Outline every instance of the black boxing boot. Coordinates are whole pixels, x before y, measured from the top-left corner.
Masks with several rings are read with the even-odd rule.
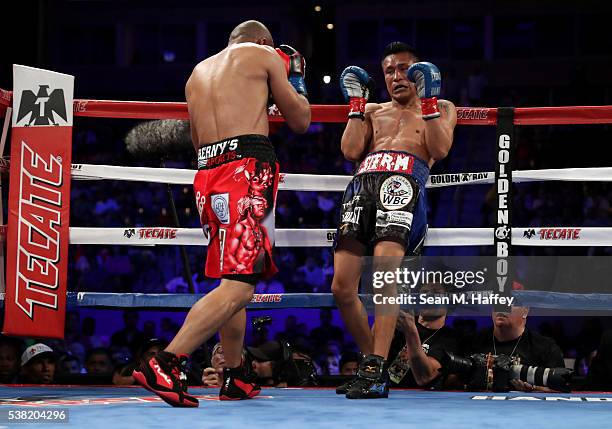
[[[386,360],[381,356],[370,354],[361,362],[358,372],[357,378],[351,385],[346,394],[346,398],[351,399],[363,399],[384,398],[388,398],[389,387],[388,366]]]
[[[353,378],[342,384],[336,388],[336,394],[342,394],[346,395],[348,391],[354,382],[358,380],[358,376],[354,376]]]
[[[241,400],[253,398],[259,394],[261,390],[260,386],[255,382],[254,375],[248,372],[244,365],[242,365],[236,368],[224,368],[223,373],[223,382],[219,394],[219,400]]]
[[[172,353],[164,351],[160,351],[147,362],[141,364],[132,374],[136,382],[146,389],[156,394],[168,404],[175,407],[198,407],[199,403],[198,399],[188,394],[187,391],[186,376],[183,370],[183,366],[187,359],[187,355],[181,355],[177,356]]]

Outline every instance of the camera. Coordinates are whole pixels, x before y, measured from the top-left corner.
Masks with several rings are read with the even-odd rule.
[[[266,328],[264,327],[270,326],[272,323],[272,317],[270,316],[262,316],[258,317],[254,317],[251,322],[254,333],[256,333],[260,332]]]
[[[442,364],[443,372],[447,375],[451,373],[462,375],[467,380],[467,387],[471,390],[478,390],[498,392],[506,392],[512,390],[511,379],[517,379],[535,386],[544,386],[557,391],[570,392],[570,385],[573,371],[565,368],[549,368],[524,365],[519,364],[517,360],[506,355],[481,354],[474,354],[465,358],[446,352]]]

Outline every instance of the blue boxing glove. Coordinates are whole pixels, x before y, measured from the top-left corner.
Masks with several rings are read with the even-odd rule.
[[[365,70],[357,66],[349,66],[345,68],[340,77],[340,86],[343,94],[350,107],[348,118],[358,118],[364,121],[365,115],[365,106],[374,87],[374,82]]]
[[[291,46],[282,44],[276,50],[283,60],[285,64],[285,67],[289,81],[299,94],[307,96],[307,92],[304,79],[305,75],[305,59],[300,53]]]
[[[422,116],[425,121],[439,117],[440,113],[438,109],[437,98],[440,94],[441,84],[441,75],[439,69],[433,64],[429,62],[419,62],[410,66],[407,71],[407,79],[416,84],[417,95],[421,100]]]

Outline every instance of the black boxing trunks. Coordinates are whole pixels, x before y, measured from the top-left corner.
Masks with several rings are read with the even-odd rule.
[[[260,278],[267,278],[276,273],[277,269],[272,259],[272,249],[274,242],[274,209],[279,177],[279,168],[274,150],[268,138],[262,135],[242,135],[202,146],[198,150],[198,171],[193,184],[198,211],[205,234],[209,234],[210,240],[208,247],[205,273],[208,277],[217,278],[223,277],[253,283]]]
[[[368,247],[380,241],[394,241],[403,245],[407,254],[419,253],[427,231],[427,205],[425,185],[429,175],[429,168],[426,162],[406,152],[398,151],[376,151],[367,155],[360,165],[354,177],[347,187],[343,197],[340,222],[337,232],[336,245],[345,237],[353,238]]]

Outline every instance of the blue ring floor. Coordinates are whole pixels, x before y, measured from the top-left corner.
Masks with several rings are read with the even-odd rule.
[[[238,428],[281,428],[285,429],[322,428],[418,428],[472,429],[485,428],[570,428],[579,429],[612,427],[612,393],[584,392],[565,394],[512,392],[505,393],[475,392],[450,392],[410,390],[392,390],[388,399],[366,400],[349,400],[335,393],[333,389],[263,389],[259,397],[251,400],[231,402],[217,400],[218,389],[193,388],[189,391],[200,398],[200,408],[172,408],[147,391],[138,387],[28,386],[0,386],[0,412],[4,416],[5,410],[68,408],[70,422],[59,424],[10,424],[4,419],[0,423],[0,428],[9,427],[61,427],[118,429],[123,428]]]

